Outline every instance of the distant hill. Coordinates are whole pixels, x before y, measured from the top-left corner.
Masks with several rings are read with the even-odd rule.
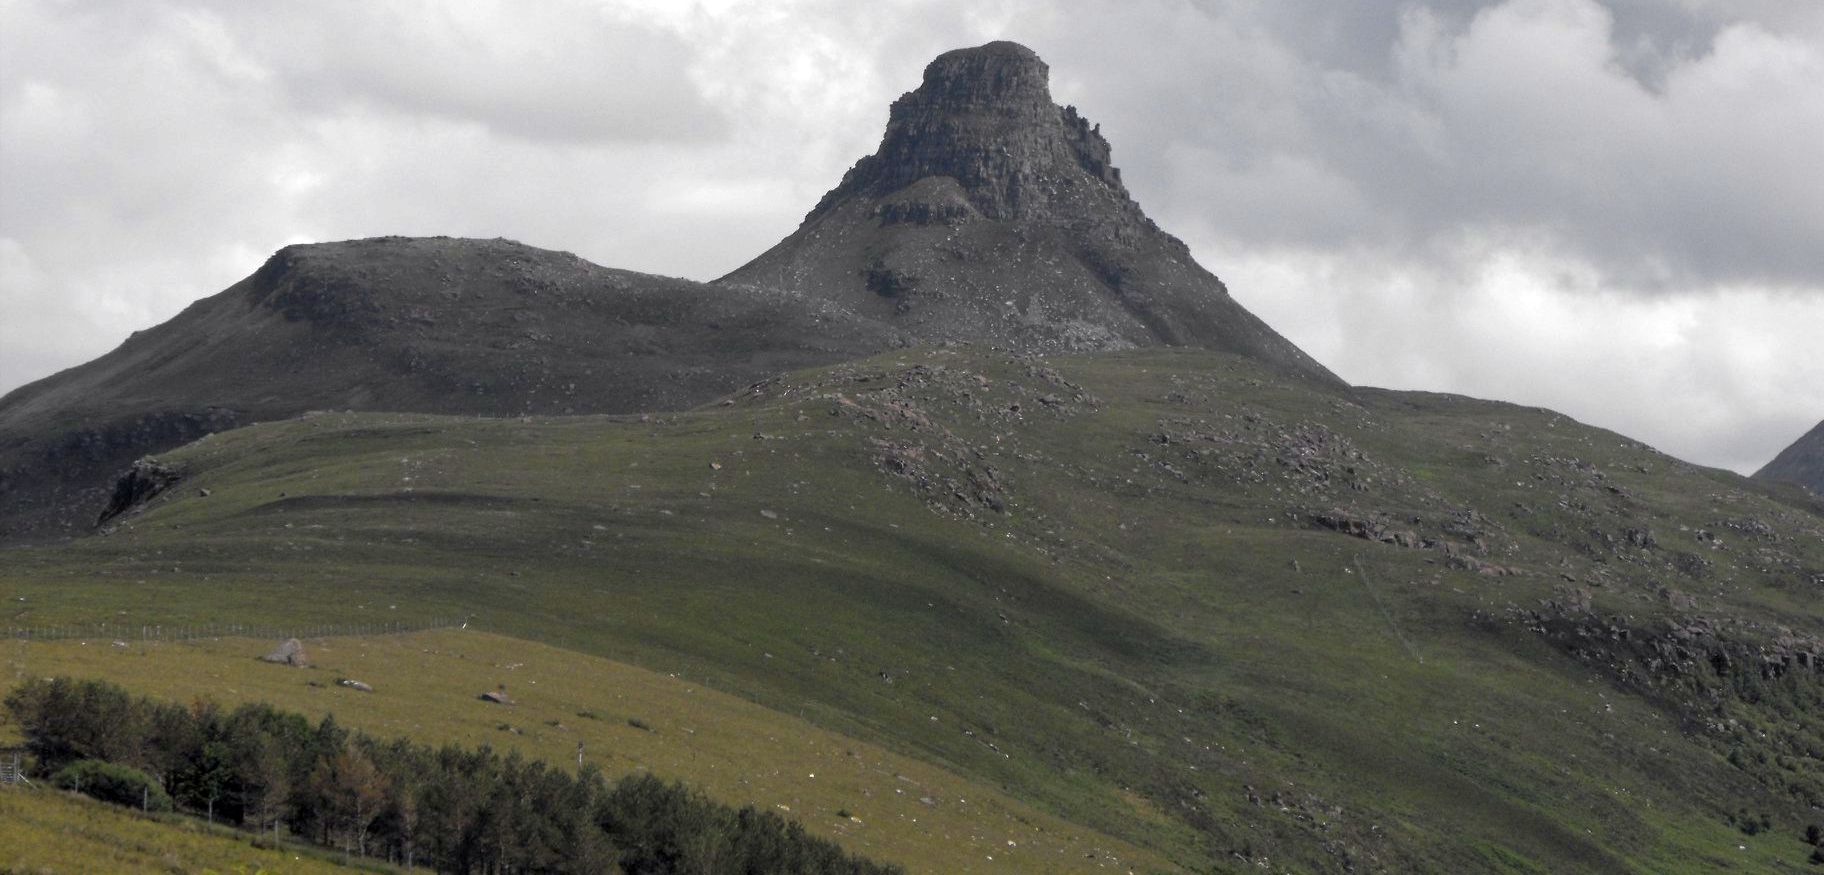
[[[1248,355],[1287,373],[1336,385],[1342,382],[1232,299],[1221,282],[1196,263],[1183,243],[1158,228],[1129,196],[1098,127],[1050,98],[1047,66],[1031,49],[1006,41],[941,54],[926,68],[921,86],[895,101],[879,151],[860,160],[807,216],[797,231],[719,283],[796,289],[833,300],[925,340],[970,340],[1035,352],[1092,351],[1162,345],[1199,347]]]
[[[384,238],[284,248],[248,278],[94,360],[0,397],[0,539],[84,534],[92,528],[114,481],[135,459],[222,430],[319,409],[385,410],[488,415],[636,412],[685,408],[784,370],[843,360],[898,344],[897,332],[823,300],[772,289],[733,289],[600,267],[572,255],[501,240]]]
[[[1793,483],[1806,488],[1815,494],[1824,497],[1824,420],[1781,452],[1772,460],[1753,475],[1756,479]]]

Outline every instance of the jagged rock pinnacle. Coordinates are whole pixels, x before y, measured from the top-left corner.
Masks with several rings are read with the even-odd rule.
[[[1117,170],[1110,165],[1108,143],[1073,108],[1054,105],[1048,86],[1049,68],[1033,50],[1013,42],[1001,41],[941,54],[926,67],[921,86],[893,103],[885,136],[877,153],[859,163],[819,208],[851,195],[885,196],[927,177],[955,178],[976,211],[992,219],[1026,218],[1053,206],[1061,192],[1091,181],[1106,187],[1120,200],[1128,200]]]
[[[1049,67],[1030,49],[1008,41],[941,54],[926,67],[919,87],[894,101],[879,149],[856,163],[788,238],[721,280],[726,283],[797,290],[833,300],[865,316],[884,321],[920,340],[981,342],[1029,352],[1109,350],[1158,345],[1196,346],[1247,355],[1296,375],[1340,387],[1342,382],[1231,299],[1220,281],[1196,264],[1185,244],[1158,228],[1131,198],[1111,161],[1108,141],[1072,107],[1054,104],[1048,87]]]

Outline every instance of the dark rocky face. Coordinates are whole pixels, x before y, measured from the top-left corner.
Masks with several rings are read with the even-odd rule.
[[[1042,217],[1053,205],[1058,188],[1097,183],[1122,200],[1128,199],[1117,172],[1109,163],[1109,145],[1072,109],[1054,105],[1048,87],[1049,67],[1031,50],[1011,42],[994,42],[978,48],[957,50],[941,55],[926,68],[922,85],[893,103],[886,132],[877,155],[863,161],[826,200],[826,204],[852,193],[883,197],[928,177],[948,177],[958,181],[975,210],[992,219]]]
[[[1805,487],[1817,496],[1824,497],[1824,421],[1784,450],[1753,476],[1759,479],[1792,483]]]
[[[894,102],[880,148],[858,162],[809,214],[797,232],[723,281],[794,289],[829,298],[926,340],[983,342],[1034,352],[1116,349],[1157,345],[1197,346],[1241,353],[1337,386],[1339,380],[1231,299],[1219,280],[1195,264],[1187,248],[1148,219],[1122,184],[1106,139],[1074,109],[1051,102],[1047,66],[1032,50],[1007,41],[943,53],[926,68],[921,86]]]

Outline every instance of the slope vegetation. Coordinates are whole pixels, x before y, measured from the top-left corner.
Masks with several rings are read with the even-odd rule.
[[[279,875],[360,871],[394,871],[389,867],[343,866],[337,855],[302,846],[279,849],[254,846],[247,836],[174,815],[145,815],[61,791],[10,787],[0,789],[0,871],[40,873],[227,872]]]
[[[469,420],[403,415],[327,414],[220,434],[160,458],[181,479],[98,539],[7,551],[0,592],[16,623],[353,621],[471,613],[487,629],[675,674],[993,786],[1053,816],[1158,852],[1178,865],[1333,871],[1805,871],[1803,833],[1822,800],[1819,657],[1824,626],[1824,515],[1740,477],[1694,467],[1547,411],[1445,396],[1325,388],[1228,354],[1165,349],[1047,360],[949,347],[907,351],[766,382],[708,407],[680,415]]]
[[[1157,857],[1033,809],[994,788],[703,686],[685,678],[473,629],[304,641],[311,667],[295,670],[257,660],[272,642],[227,638],[180,643],[85,641],[35,642],[7,653],[8,667],[27,676],[69,676],[110,680],[156,698],[186,703],[204,691],[223,706],[263,702],[383,737],[408,737],[432,745],[489,746],[555,764],[574,763],[579,755],[611,777],[642,771],[703,789],[722,802],[779,812],[856,853],[906,864],[909,871],[964,872],[994,861],[997,872],[1115,871],[1164,865]],[[504,688],[513,704],[503,706],[480,701],[477,694]],[[367,693],[337,682],[355,679],[373,688]]]

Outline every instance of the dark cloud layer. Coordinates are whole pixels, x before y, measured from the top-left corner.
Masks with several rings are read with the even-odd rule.
[[[1055,94],[1103,124],[1136,197],[1257,311],[1351,381],[1472,393],[1552,406],[1696,460],[1750,470],[1824,414],[1824,368],[1813,350],[1824,331],[1824,61],[1824,4],[1755,0],[1417,0],[1369,4],[1313,0],[927,0],[854,4],[842,0],[393,3],[251,4],[221,0],[91,3],[18,0],[0,5],[0,392],[91,356],[249,272],[274,248],[292,242],[396,233],[508,236],[623,267],[705,278],[727,271],[783,236],[853,160],[873,149],[890,103],[937,51],[1003,37],[1028,42],[1052,64]]]
[[[1210,203],[1223,234],[1258,243],[1435,248],[1465,234],[1543,238],[1603,269],[1613,284],[1647,293],[1693,284],[1755,282],[1816,291],[1824,281],[1824,149],[1824,44],[1814,30],[1784,30],[1750,19],[1633,1],[1608,8],[1587,0],[1412,4],[1229,3],[1206,0],[1193,13],[1168,16],[1173,26],[1133,34],[1164,42],[1145,61],[1155,72],[1084,81],[1082,100],[1103,107],[1122,130],[1167,132],[1126,150],[1128,163],[1169,173],[1180,196]],[[1114,61],[1120,47],[1067,32],[1057,37],[1070,51]],[[1151,100],[1129,100],[1136,77],[1148,84]],[[1200,120],[1179,120],[1193,106]]]

